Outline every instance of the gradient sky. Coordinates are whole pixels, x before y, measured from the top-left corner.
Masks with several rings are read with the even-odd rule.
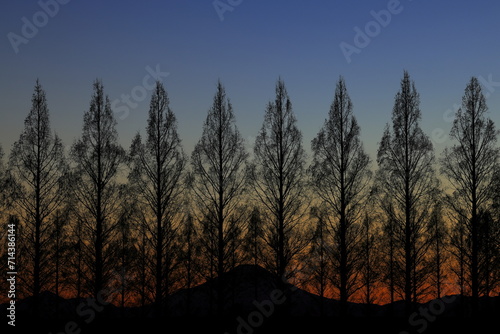
[[[485,90],[491,117],[500,128],[500,2],[492,0],[464,1],[401,0],[389,23],[372,32],[373,37],[348,63],[340,47],[341,42],[355,45],[355,28],[376,27],[371,11],[387,10],[395,0],[324,1],[274,0],[219,0],[233,9],[224,12],[222,21],[214,6],[214,0],[133,1],[129,0],[73,0],[60,6],[56,15],[45,15],[39,2],[33,0],[13,1],[2,1],[0,13],[0,143],[7,154],[22,130],[24,119],[29,111],[35,79],[39,78],[47,96],[53,127],[68,148],[81,133],[83,112],[88,109],[94,80],[100,78],[111,101],[117,101],[116,106],[125,106],[120,100],[123,94],[139,93],[150,68],[170,73],[161,77],[169,95],[172,108],[177,116],[184,149],[189,154],[201,134],[203,122],[210,107],[218,79],[224,84],[235,111],[237,124],[244,138],[251,142],[261,127],[266,103],[273,98],[276,80],[281,76],[285,81],[304,139],[304,146],[309,153],[311,142],[327,116],[338,77],[344,76],[361,129],[365,146],[373,160],[385,125],[391,118],[393,102],[405,69],[409,71],[421,96],[422,128],[435,141],[437,152],[451,143],[447,138],[451,125],[451,109],[460,102],[466,85],[473,75],[486,83]],[[128,150],[132,138],[138,130],[144,135],[150,96],[132,101],[138,105],[129,109],[129,114],[117,113],[120,141]],[[9,38],[15,34],[23,37],[23,25],[37,21],[40,27],[15,51]],[[43,4],[56,0],[42,0]]]

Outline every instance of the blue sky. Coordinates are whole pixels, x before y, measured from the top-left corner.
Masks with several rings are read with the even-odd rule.
[[[238,126],[244,138],[251,142],[261,127],[266,103],[273,98],[276,79],[284,78],[303,135],[306,151],[327,116],[338,77],[344,76],[360,126],[365,147],[373,159],[385,125],[390,120],[394,97],[405,69],[409,71],[421,96],[422,128],[434,141],[438,152],[451,142],[446,138],[451,126],[451,109],[460,102],[465,87],[471,76],[477,76],[485,85],[491,117],[500,127],[500,5],[498,1],[364,0],[355,1],[243,0],[221,0],[217,3],[227,11],[217,13],[213,0],[123,1],[42,0],[38,1],[2,1],[0,14],[0,143],[7,154],[23,128],[23,122],[29,110],[35,79],[39,78],[47,94],[53,128],[68,148],[81,133],[83,112],[88,109],[94,79],[100,78],[117,112],[120,141],[127,149],[137,130],[144,135],[149,103],[149,77],[157,71],[169,94],[172,108],[177,116],[185,150],[189,155],[200,134],[219,78],[225,86],[234,108]],[[356,27],[365,32],[368,26],[371,36],[348,63],[340,47],[341,42],[356,46]],[[389,8],[398,8],[386,24],[377,23],[373,13],[390,13]],[[22,45],[11,42],[14,35],[24,39]],[[25,27],[27,21],[37,29],[36,33]],[[129,105],[123,99],[123,95],[129,95]]]

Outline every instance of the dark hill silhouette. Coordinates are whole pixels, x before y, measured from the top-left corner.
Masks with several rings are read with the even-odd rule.
[[[237,332],[239,327],[242,333],[258,333],[257,329],[248,324],[250,317],[254,317],[254,324],[262,319],[264,323],[271,323],[273,319],[286,319],[287,325],[299,320],[303,325],[309,321],[317,325],[323,320],[330,324],[340,321],[349,321],[359,326],[371,326],[370,323],[390,323],[395,332],[401,331],[416,332],[424,326],[451,322],[456,325],[456,320],[470,317],[470,298],[459,296],[449,296],[442,299],[415,305],[416,314],[411,324],[404,312],[404,302],[382,305],[370,305],[349,303],[348,319],[338,319],[339,311],[339,301],[320,297],[289,284],[281,285],[274,275],[259,266],[242,265],[226,273],[221,277],[213,279],[193,288],[180,290],[169,296],[165,319],[156,321],[169,321],[173,323],[187,323],[192,325],[207,326],[216,313],[216,286],[222,279],[226,294],[225,309],[226,333]],[[89,300],[85,298],[63,299],[49,292],[44,292],[40,295],[41,307],[41,319],[52,326],[63,329],[66,322],[73,321],[83,328],[89,326],[98,326],[102,321],[115,322],[129,329],[128,322],[135,320],[138,327],[153,323],[153,306],[120,308],[110,304],[95,312],[96,317],[87,323],[90,318],[89,307]],[[480,305],[482,319],[496,319],[500,313],[500,297],[481,298]],[[16,303],[17,324],[34,324],[31,316],[32,296]],[[8,304],[1,304],[0,309],[5,312]],[[198,324],[192,319],[205,319]],[[281,320],[277,326],[284,326]],[[244,321],[248,327],[241,327]],[[286,304],[286,313],[282,312]]]

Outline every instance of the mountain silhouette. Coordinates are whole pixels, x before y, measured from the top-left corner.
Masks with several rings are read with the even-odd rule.
[[[210,319],[215,319],[217,313],[216,286],[221,283],[225,288],[224,317],[225,325],[223,333],[253,333],[262,332],[261,323],[273,323],[273,319],[282,319],[275,322],[276,330],[282,329],[285,323],[294,329],[309,328],[313,324],[321,328],[319,324],[326,323],[330,326],[334,323],[349,322],[357,326],[370,327],[373,322],[380,328],[412,332],[417,332],[425,326],[451,322],[468,316],[470,309],[470,298],[457,295],[414,305],[415,313],[411,324],[404,310],[404,302],[400,301],[384,305],[369,305],[349,302],[347,319],[339,319],[340,301],[333,299],[323,298],[287,283],[282,283],[271,273],[260,266],[248,265],[241,265],[222,275],[190,289],[182,289],[169,296],[166,302],[165,318],[154,320],[154,306],[120,308],[111,304],[107,304],[94,313],[90,323],[89,299],[85,298],[64,299],[50,292],[43,292],[40,296],[41,312],[40,316],[49,328],[63,328],[70,320],[85,329],[101,326],[103,321],[120,323],[126,330],[131,330],[133,323],[138,328],[160,322],[175,324],[187,324],[207,330],[215,326]],[[490,297],[479,300],[483,319],[492,319],[500,314],[500,297]],[[32,324],[31,311],[34,297],[29,297],[16,303],[17,321],[19,325]],[[6,311],[8,304],[1,304],[0,309]],[[392,328],[380,324],[391,323]],[[427,320],[427,315],[432,321]]]

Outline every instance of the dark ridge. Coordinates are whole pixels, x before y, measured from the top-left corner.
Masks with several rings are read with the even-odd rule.
[[[401,332],[418,333],[420,329],[445,323],[457,324],[457,320],[471,319],[471,298],[457,295],[414,305],[415,312],[410,317],[405,315],[403,302],[399,301],[392,304],[380,305],[368,305],[357,303],[348,303],[348,317],[339,319],[339,301],[320,297],[289,284],[282,285],[274,275],[261,267],[252,265],[241,265],[219,277],[192,288],[180,290],[168,297],[164,319],[154,319],[151,306],[121,308],[111,304],[95,307],[96,311],[92,312],[92,299],[84,298],[63,299],[50,292],[43,292],[40,296],[41,313],[37,328],[43,332],[45,328],[65,333],[64,327],[70,322],[79,329],[92,329],[92,333],[111,324],[125,326],[126,333],[134,327],[149,326],[162,321],[183,324],[194,330],[199,326],[202,331],[222,323],[227,333],[253,333],[257,333],[264,328],[275,328],[284,322],[294,330],[306,323],[318,324],[337,322],[346,322],[355,327],[373,326],[385,328],[394,327]],[[481,325],[500,316],[500,297],[484,297],[479,300]],[[16,303],[16,323],[19,327],[35,325],[32,312],[33,298],[29,297]],[[225,288],[224,319],[216,319],[216,286],[221,280]],[[7,313],[7,304],[1,304],[0,309]],[[284,286],[285,292],[279,289]]]

